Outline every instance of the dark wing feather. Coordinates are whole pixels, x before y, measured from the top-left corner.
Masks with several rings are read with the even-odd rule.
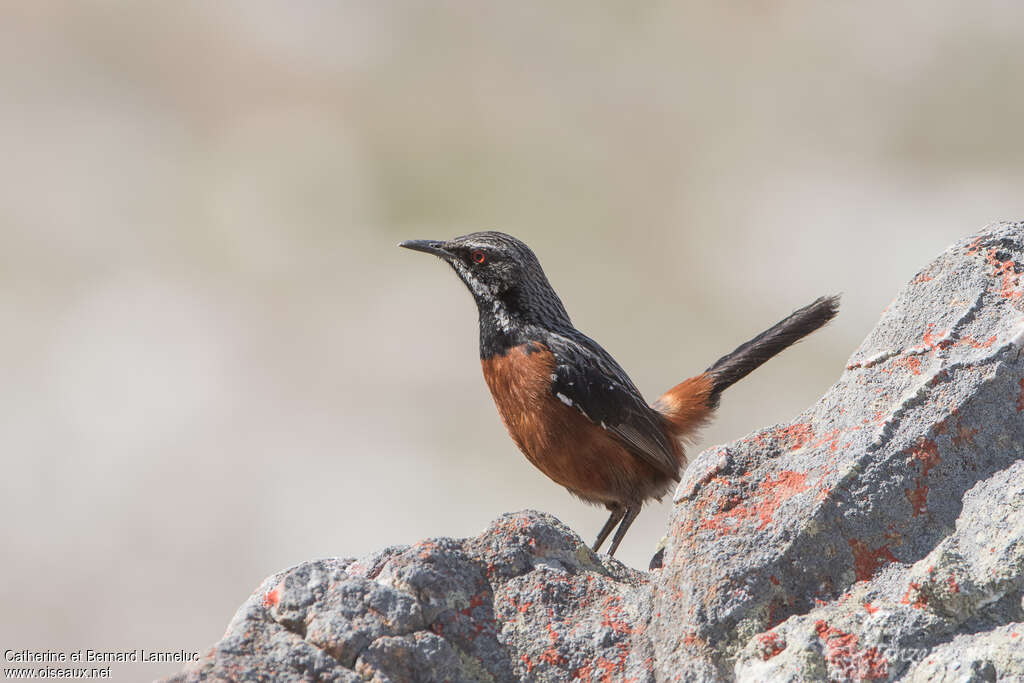
[[[556,365],[552,378],[552,392],[562,401],[576,408],[591,421],[613,434],[631,453],[673,479],[679,481],[678,468],[673,446],[663,429],[660,416],[646,402],[625,372],[607,352],[595,342],[581,333],[575,331],[571,333],[553,334],[547,341],[547,345],[555,356]]]

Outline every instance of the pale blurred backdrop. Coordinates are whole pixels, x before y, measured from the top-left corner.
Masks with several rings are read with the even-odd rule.
[[[266,575],[307,559],[358,554],[431,536],[477,534],[499,513],[532,507],[557,515],[590,542],[606,513],[583,505],[534,470],[505,435],[479,372],[475,306],[447,265],[394,247],[399,240],[498,229],[520,236],[536,250],[577,325],[612,351],[649,399],[819,294],[845,294],[837,321],[726,392],[718,420],[704,432],[701,449],[796,415],[826,389],[897,290],[946,245],[996,219],[1024,218],[1024,6],[1019,2],[655,2],[299,1],[94,2],[6,2],[0,10],[0,411],[3,648],[204,649],[219,637],[234,611]],[[670,510],[665,504],[646,507],[620,551],[622,561],[645,568]],[[136,680],[171,673],[177,665],[117,666],[114,678]]]

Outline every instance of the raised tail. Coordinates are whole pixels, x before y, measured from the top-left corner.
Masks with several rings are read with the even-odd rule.
[[[838,312],[839,296],[822,297],[791,314],[776,324],[721,358],[702,374],[685,380],[668,391],[655,402],[654,407],[661,412],[677,436],[685,437],[709,418],[712,410],[717,407],[722,392],[774,356],[801,339],[828,323]]]
[[[776,324],[721,358],[704,373],[710,376],[712,387],[710,394],[712,407],[717,406],[721,392],[785,349],[829,322],[838,312],[839,296],[821,297],[812,303],[797,310]]]

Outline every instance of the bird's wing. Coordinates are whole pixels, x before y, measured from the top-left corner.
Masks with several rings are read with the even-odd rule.
[[[675,458],[673,445],[663,429],[660,416],[648,405],[625,372],[601,346],[581,333],[576,332],[571,335],[553,334],[547,343],[555,357],[556,366],[552,376],[552,391],[559,400],[577,409],[591,421],[610,432],[635,456],[678,481],[679,465]]]

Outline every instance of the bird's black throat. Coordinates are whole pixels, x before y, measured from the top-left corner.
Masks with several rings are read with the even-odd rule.
[[[531,291],[520,288],[513,288],[494,296],[476,297],[479,315],[480,355],[483,360],[505,355],[513,348],[526,344],[528,349],[541,348],[534,343],[543,343],[549,334],[559,329],[572,328],[571,322],[555,292],[549,286]]]

